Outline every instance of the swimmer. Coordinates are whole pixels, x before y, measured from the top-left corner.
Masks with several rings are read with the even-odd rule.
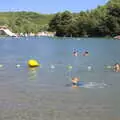
[[[120,64],[116,63],[113,67],[113,70],[116,72],[120,72]]]
[[[88,51],[85,51],[83,54],[83,56],[88,56]]]
[[[80,79],[76,77],[72,78],[72,87],[74,88],[79,87],[79,83]]]
[[[78,51],[79,50],[75,49],[73,51],[73,56],[78,56]]]
[[[73,56],[78,56],[78,51],[74,51],[73,54]]]

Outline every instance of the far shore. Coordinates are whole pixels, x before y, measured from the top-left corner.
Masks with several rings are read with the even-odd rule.
[[[106,35],[107,36],[84,36],[76,37],[72,36],[68,37],[64,36],[63,37],[57,36],[56,37],[55,32],[42,31],[44,32],[32,33],[33,32],[29,33],[15,33],[14,32],[15,36],[10,36],[6,34],[4,34],[0,35],[0,37],[52,37],[65,38],[109,38],[107,39],[112,38],[116,40],[120,40],[120,35],[114,36],[114,37]]]
[[[0,35],[0,38],[5,37],[16,37],[14,38],[21,37],[50,37],[63,38],[63,39],[66,38],[76,38],[77,39],[82,38],[86,39],[89,38],[87,39],[92,38],[103,38],[112,39],[110,38],[117,39],[109,36],[108,38],[108,36],[102,37],[99,36],[99,37],[94,36],[90,37],[83,37],[85,36],[77,37],[72,36],[74,37],[61,37],[53,35],[34,35],[24,34],[26,35],[22,35],[12,36],[4,35]]]

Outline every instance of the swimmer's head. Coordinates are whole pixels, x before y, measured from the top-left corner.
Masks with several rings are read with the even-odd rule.
[[[72,82],[76,82],[80,81],[80,78],[74,77],[72,78]]]
[[[115,63],[114,65],[119,65],[119,63]]]
[[[119,63],[117,63],[113,65],[115,66],[113,67],[119,67],[120,65]]]
[[[88,56],[89,52],[88,54],[88,51],[85,51],[83,54],[83,56]]]
[[[88,54],[88,51],[85,51],[85,54]]]

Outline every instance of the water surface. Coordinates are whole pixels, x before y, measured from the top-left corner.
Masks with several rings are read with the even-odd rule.
[[[119,105],[120,98],[120,86],[120,73],[116,73],[109,69],[105,69],[104,65],[112,65],[115,63],[120,61],[120,57],[119,53],[120,49],[120,41],[116,41],[112,39],[98,38],[53,38],[45,37],[11,38],[8,37],[4,38],[0,38],[0,64],[4,65],[0,69],[0,120],[120,120],[120,103]],[[84,88],[74,89],[70,87],[65,86],[71,82],[71,77],[75,76],[80,77],[81,80],[87,82],[104,82],[112,86],[99,89],[89,88]],[[40,63],[42,67],[35,69],[37,70],[32,70],[27,67],[27,60],[32,58],[37,59]],[[89,52],[89,56],[83,57],[85,56],[80,55],[76,57],[71,54],[74,48],[79,50],[80,54],[81,53],[86,50]],[[68,65],[72,65],[72,71],[68,70]],[[92,70],[88,71],[88,66],[92,66]],[[20,64],[20,68],[16,68],[16,64]],[[55,66],[52,69],[51,66]]]

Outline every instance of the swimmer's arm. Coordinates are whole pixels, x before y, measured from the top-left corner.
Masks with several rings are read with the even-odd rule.
[[[77,88],[80,87],[76,85],[72,85],[72,88]]]

